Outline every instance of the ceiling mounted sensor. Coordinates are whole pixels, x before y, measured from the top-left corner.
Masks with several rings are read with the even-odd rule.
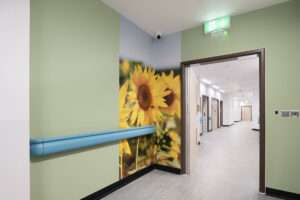
[[[217,33],[222,32],[227,33],[227,30],[230,28],[231,24],[231,20],[230,16],[225,16],[227,17],[223,17],[208,21],[207,20],[204,24],[204,33],[206,34],[213,33]]]
[[[154,35],[155,39],[160,40],[162,38],[162,34],[159,32],[155,33],[155,37]]]

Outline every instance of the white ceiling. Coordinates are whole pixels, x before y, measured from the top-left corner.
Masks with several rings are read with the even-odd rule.
[[[223,62],[209,64],[203,65],[196,64],[191,66],[194,72],[200,81],[204,79],[211,82],[211,86],[215,85],[219,87],[227,93],[247,93],[257,91],[259,86],[259,60],[257,56],[249,56],[245,57],[240,57],[239,59]]]
[[[165,34],[181,31],[199,25],[205,21],[228,15],[232,16],[267,7],[288,1],[289,0],[101,0],[106,4],[133,22],[142,29],[152,35],[158,32]]]

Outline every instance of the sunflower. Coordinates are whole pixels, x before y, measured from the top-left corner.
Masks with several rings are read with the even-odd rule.
[[[128,142],[128,140],[122,140],[119,144],[119,155],[120,161],[119,159],[120,164],[119,169],[121,179],[122,178],[125,176],[124,173],[126,170],[125,163],[124,163],[126,160],[125,156],[127,155],[131,156],[132,154],[132,152],[130,146]]]
[[[164,130],[166,131],[164,134],[163,138],[161,138],[158,145],[160,146],[160,148],[157,154],[157,159],[159,164],[176,167],[180,167],[180,152],[181,143],[179,135],[175,130]]]
[[[121,60],[120,64],[120,68],[123,75],[126,76],[127,76],[130,70],[130,64],[128,60],[124,59],[125,60]]]
[[[147,67],[142,69],[141,65],[137,65],[131,75],[130,86],[131,90],[128,94],[128,99],[132,104],[130,120],[131,125],[136,125],[140,126],[150,124],[157,123],[162,120],[162,114],[159,108],[167,108],[164,97],[169,94],[169,93],[161,82],[157,80],[157,77],[154,70]]]
[[[173,70],[172,70],[168,76],[166,73],[162,73],[161,78],[160,76],[160,81],[162,81],[166,88],[166,91],[168,91],[168,96],[167,94],[164,98],[167,105],[167,107],[164,107],[160,109],[163,111],[163,112],[174,116],[175,115],[179,118],[181,117],[180,100],[181,94],[180,89],[181,91],[180,84],[180,77],[179,75],[175,76]]]
[[[129,84],[127,80],[121,87],[119,91],[119,100],[120,118],[120,128],[127,128],[129,127],[128,122],[129,110],[126,106],[126,102],[128,89]]]
[[[180,140],[179,134],[175,131],[170,131],[168,134],[172,141],[174,146],[176,145],[180,146],[181,141]],[[177,151],[177,148],[173,148],[176,149]],[[177,152],[179,152],[178,150]]]
[[[119,154],[121,155],[125,154],[130,155],[132,154],[130,146],[127,140],[124,140],[120,142],[119,145]]]

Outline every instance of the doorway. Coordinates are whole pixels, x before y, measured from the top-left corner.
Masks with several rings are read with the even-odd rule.
[[[251,105],[247,105],[245,106],[241,106],[241,120],[244,121],[252,121],[252,107]]]
[[[212,109],[211,107],[212,111],[212,130],[217,130],[215,129],[219,128],[219,100],[215,98],[212,98],[212,103],[211,105]]]
[[[205,95],[202,95],[202,134],[208,132],[209,130],[208,131],[209,125],[209,118],[208,120],[209,114],[209,97]]]
[[[182,154],[182,160],[181,167],[182,165],[181,173],[185,174],[188,170],[190,160],[188,152],[189,147],[189,143],[187,141],[188,136],[186,116],[187,112],[187,99],[185,93],[187,89],[186,80],[186,72],[189,67],[194,64],[203,64],[207,63],[220,62],[226,60],[235,59],[242,56],[247,56],[256,55],[259,60],[259,120],[260,124],[259,145],[259,191],[263,193],[265,192],[265,49],[257,49],[255,50],[242,52],[225,55],[194,60],[182,62],[181,64],[182,76],[182,107],[183,105],[182,112],[182,144],[181,148]],[[215,127],[218,122],[213,126]],[[222,110],[223,113],[223,107]],[[220,119],[221,122],[221,116]]]
[[[220,104],[220,127],[223,127],[223,102],[221,99]]]

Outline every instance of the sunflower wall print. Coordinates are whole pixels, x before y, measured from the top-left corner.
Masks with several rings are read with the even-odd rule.
[[[163,165],[180,168],[180,105],[180,77],[179,73],[172,70],[157,72],[150,66],[146,66],[140,62],[131,61],[124,59],[120,59],[120,81],[119,98],[120,120],[120,128],[126,128],[153,124],[157,127],[157,131],[156,135],[152,136],[139,137],[121,141],[119,145],[120,167],[120,177],[121,179],[135,172],[152,164],[157,163]]]
[[[156,145],[157,149],[156,160],[157,164],[168,166],[176,168],[181,168],[181,136],[180,138],[181,130],[181,91],[180,70],[171,70],[166,70],[158,71],[157,74],[159,74],[159,81],[163,82],[164,86],[168,93],[164,98],[167,105],[167,107],[160,108],[164,116],[164,120],[160,122],[159,126],[157,127],[156,140]]]

